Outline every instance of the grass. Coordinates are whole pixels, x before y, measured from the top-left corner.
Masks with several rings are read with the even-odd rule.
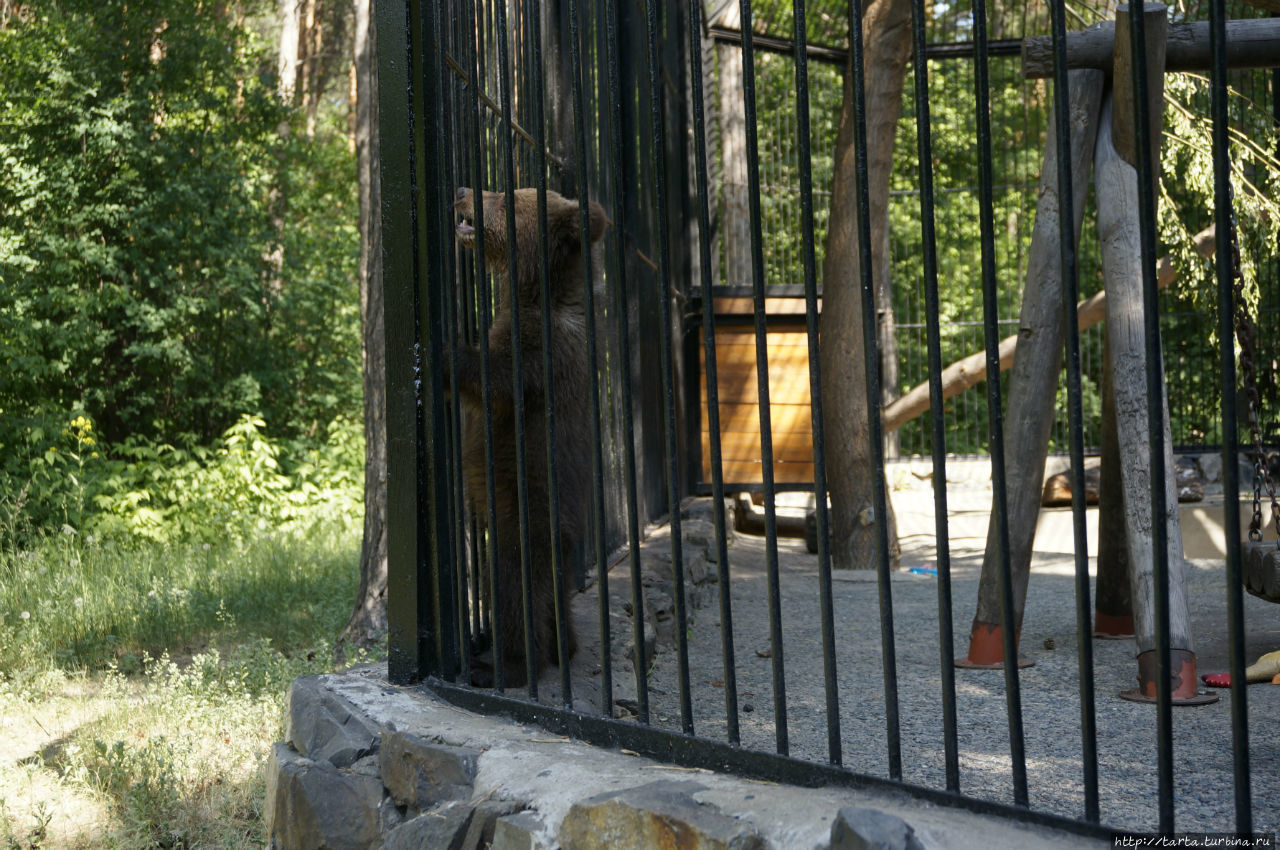
[[[53,847],[116,848],[261,846],[265,763],[271,743],[282,738],[283,703],[288,684],[296,676],[333,668],[333,640],[349,614],[357,586],[358,529],[331,523],[299,536],[262,536],[241,544],[169,546],[116,546],[63,535],[20,553],[0,553],[0,850]]]

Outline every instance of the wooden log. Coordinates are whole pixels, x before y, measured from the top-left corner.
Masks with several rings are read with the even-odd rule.
[[[1136,170],[1141,167],[1137,143],[1134,82],[1130,6],[1122,5],[1117,8],[1114,47],[1112,90],[1113,94],[1112,127],[1112,144],[1121,157]],[[1167,7],[1156,2],[1143,6],[1147,90],[1147,117],[1150,123],[1149,141],[1151,166],[1157,181],[1160,167],[1161,132],[1163,108],[1163,84],[1166,55]]]
[[[1095,185],[1103,273],[1107,292],[1107,331],[1110,348],[1126,520],[1135,633],[1139,654],[1156,649],[1153,522],[1165,523],[1169,587],[1170,647],[1194,653],[1184,578],[1184,564],[1168,409],[1162,410],[1165,469],[1166,514],[1162,517],[1152,517],[1148,438],[1148,409],[1139,218],[1138,180],[1136,171],[1119,157],[1111,141],[1111,102],[1107,100],[1100,123],[1095,160]]]
[[[1129,572],[1128,544],[1124,510],[1124,497],[1113,385],[1111,377],[1111,360],[1109,348],[1104,342],[1100,442],[1101,466],[1098,519],[1098,541],[1094,631],[1095,636],[1112,638],[1133,635],[1133,614]]]
[[[977,351],[943,369],[942,376],[943,399],[951,398],[985,380],[985,352]],[[929,385],[927,381],[916,386],[887,407],[884,412],[884,429],[888,430],[898,428],[930,409]],[[1078,329],[1082,332],[1100,322],[1105,317],[1106,291],[1101,291],[1077,304]],[[1215,249],[1215,230],[1212,225],[1194,236],[1196,251],[1205,258],[1213,257]],[[1005,371],[1012,365],[1019,337],[1015,333],[999,343],[1000,368]],[[1161,259],[1157,271],[1157,287],[1164,289],[1177,278],[1177,273],[1168,256]]]
[[[1280,65],[1280,19],[1260,19],[1227,21],[1227,64],[1229,69],[1268,68]],[[1165,70],[1173,72],[1190,71],[1207,71],[1210,66],[1209,22],[1171,23],[1168,27]],[[1115,33],[1115,21],[1105,21],[1067,35],[1066,53],[1068,69],[1093,68],[1112,74]],[[1023,75],[1028,78],[1049,78],[1053,72],[1053,48],[1051,36],[1024,38],[1022,45]],[[1275,0],[1276,10],[1280,12],[1280,0]]]
[[[1065,330],[1058,161],[1056,134],[1050,131],[1042,169],[1019,322],[1017,354],[1012,367],[1005,420],[1004,450],[1007,490],[1007,541],[1013,588],[1015,634],[1021,627],[1033,541],[1040,507],[1046,455],[1054,416],[1056,387],[1062,359]],[[1105,75],[1094,69],[1069,73],[1070,119],[1070,168],[1072,176],[1072,234],[1078,246],[1087,198]],[[982,567],[974,626],[1002,624],[1000,584],[1001,543],[996,515],[992,513]]]

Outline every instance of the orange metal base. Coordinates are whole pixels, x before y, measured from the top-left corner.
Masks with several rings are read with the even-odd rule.
[[[1186,650],[1170,650],[1170,681],[1172,705],[1194,707],[1219,702],[1218,694],[1200,690],[1197,683],[1195,654]],[[1119,696],[1125,700],[1142,703],[1155,703],[1157,699],[1157,653],[1153,649],[1138,654],[1138,688],[1120,692]]]
[[[1099,639],[1116,640],[1134,637],[1134,623],[1132,615],[1118,615],[1106,614],[1100,611],[1095,613],[1093,636]]]
[[[1003,629],[1000,625],[980,622],[975,620],[971,632],[970,650],[965,658],[955,660],[955,666],[964,669],[1004,669]],[[1017,660],[1018,668],[1032,667],[1035,662],[1020,655]],[[1020,633],[1015,636],[1015,646],[1020,638]]]

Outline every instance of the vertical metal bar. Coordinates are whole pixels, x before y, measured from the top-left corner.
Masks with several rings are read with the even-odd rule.
[[[508,40],[509,36],[506,3],[499,1],[497,7],[498,50],[502,125],[499,131],[505,168],[505,203],[508,255],[508,306],[511,319],[511,352],[512,400],[514,413],[521,575],[526,672],[530,700],[537,700],[536,648],[533,627],[532,594],[532,566],[530,556],[529,502],[527,472],[527,458],[523,390],[524,371],[520,325],[519,276],[515,218],[515,189],[516,175],[511,125],[512,117],[511,64],[508,54]]]
[[[1004,664],[1014,799],[1017,805],[1028,806],[1025,754],[1009,544],[1002,404],[1001,400],[998,327],[999,313],[994,248],[992,150],[991,140],[986,9],[985,0],[973,0],[975,86],[978,124],[980,221],[987,381],[993,492],[992,510],[995,514],[998,540]],[[1068,149],[1059,152],[1059,160],[1069,157]]]
[[[1099,805],[1089,565],[1086,523],[1082,394],[1079,332],[1076,310],[1078,287],[1073,181],[1070,139],[1070,99],[1066,55],[1065,0],[1054,0],[1050,5],[1054,53],[1054,112],[1057,152],[1059,224],[1059,237],[1063,290],[1062,305],[1065,327],[1072,491],[1076,496],[1072,499],[1076,589],[1077,635],[1085,820],[1097,823],[1100,817]]]
[[[795,0],[793,7],[795,40],[794,56],[797,104],[797,148],[801,210],[803,279],[806,303],[806,322],[810,384],[816,519],[818,541],[820,610],[828,739],[828,760],[833,765],[842,764],[842,750],[838,686],[835,649],[832,576],[829,541],[824,426],[821,383],[812,183],[806,12],[804,0]]]
[[[565,553],[561,551],[558,473],[556,459],[556,434],[550,276],[547,229],[545,91],[540,13],[535,8],[528,15],[533,110],[535,179],[537,191],[537,205],[541,302],[543,368],[547,478],[547,531],[549,535],[557,646],[561,679],[561,695],[564,708],[572,708],[572,688],[568,649],[564,586]],[[589,252],[589,243],[585,243],[584,253]]]
[[[1148,413],[1148,442],[1151,491],[1152,540],[1155,561],[1154,565],[1157,651],[1158,805],[1160,832],[1170,832],[1174,829],[1172,719],[1170,668],[1170,629],[1168,528],[1166,521],[1165,459],[1163,437],[1163,397],[1158,295],[1155,270],[1156,240],[1156,163],[1152,163],[1151,131],[1147,73],[1144,0],[1132,0],[1129,7],[1132,52],[1136,153],[1138,160],[1141,264],[1143,272],[1143,295]]]
[[[450,560],[455,572],[453,605],[457,619],[457,653],[462,681],[469,681],[471,674],[471,626],[468,583],[465,503],[463,495],[461,406],[455,395],[448,407],[450,511],[452,535]],[[455,52],[459,15],[455,6],[450,15],[450,42],[437,51],[437,74],[446,82],[447,94],[442,106],[443,114],[441,123],[442,151],[447,151],[441,197],[442,201],[450,200],[449,189],[457,184],[463,164],[460,142],[464,142],[465,129],[444,124],[462,113],[460,87],[451,75],[446,75],[443,68],[443,57],[446,50]],[[441,287],[445,352],[455,351],[462,338],[465,292],[456,252],[452,249],[449,228],[443,227],[441,236],[446,248],[442,253],[450,286]],[[457,387],[456,359],[448,355],[449,387]],[[445,33],[442,11],[438,18],[438,32]],[[454,139],[453,145],[444,146],[443,139]]]
[[[375,7],[378,50],[383,245],[384,249],[384,302],[388,307],[385,326],[388,468],[388,676],[396,684],[408,684],[430,671],[420,634],[420,618],[428,614],[420,606],[418,457],[421,431],[417,426],[418,402],[415,386],[421,375],[420,349],[416,335],[416,308],[412,310],[417,288],[415,245],[417,193],[414,184],[414,76],[410,72],[413,16],[409,3],[382,2]]]
[[[774,477],[767,339],[757,123],[752,12],[750,0],[740,0],[742,41],[744,119],[746,139],[752,279],[759,421],[765,517],[767,581],[768,585],[776,748],[778,753],[786,755],[789,750],[776,519],[776,497]]]
[[[622,96],[618,58],[620,43],[616,3],[605,0],[606,33],[604,47],[610,107],[606,114],[606,131],[609,138],[609,170],[612,180],[612,217],[615,225],[611,230],[610,247],[617,275],[613,285],[615,317],[617,323],[620,366],[618,372],[622,398],[623,446],[626,488],[628,538],[630,567],[634,657],[633,662],[636,681],[638,717],[640,724],[648,725],[650,721],[644,633],[644,612],[641,567],[634,424],[631,404],[632,394],[631,380],[630,329],[627,303],[626,270],[622,224],[624,220],[626,184],[623,178],[622,137]]]
[[[717,550],[718,585],[727,735],[730,744],[740,744],[740,732],[730,589],[730,570],[727,541],[715,335],[715,315],[712,285],[711,228],[709,210],[710,197],[704,107],[701,25],[702,0],[689,0],[688,19],[695,147],[695,174],[697,191],[701,285],[702,296],[709,455],[712,478],[713,510]]]
[[[946,428],[941,381],[942,361],[934,205],[933,163],[928,81],[924,0],[913,0],[913,61],[917,131],[917,155],[920,181],[922,257],[925,290],[928,360],[931,409],[933,479],[938,580],[938,608],[940,667],[942,690],[946,789],[958,793],[960,789],[955,678],[947,497],[946,486]]]
[[[884,470],[884,451],[879,351],[872,262],[865,91],[865,57],[863,41],[861,0],[851,2],[850,40],[854,78],[854,134],[858,215],[859,268],[862,297],[862,327],[867,401],[869,450],[872,461],[873,500],[877,538],[877,566],[882,648],[882,664],[885,693],[887,755],[890,777],[899,781],[902,777],[900,720],[888,534],[888,499]]]
[[[1233,239],[1235,228],[1229,158],[1226,50],[1226,13],[1223,0],[1212,0],[1210,7],[1211,99],[1218,299],[1218,329],[1220,360],[1224,503],[1224,527],[1233,531],[1240,529],[1236,374],[1234,348],[1234,286],[1237,260]],[[1244,835],[1253,832],[1252,815],[1247,700],[1244,655],[1245,646],[1241,543],[1238,533],[1226,535],[1226,579],[1230,660],[1234,792],[1237,834]]]
[[[601,657],[601,711],[611,717],[613,701],[612,661],[609,612],[608,568],[603,473],[601,410],[599,386],[600,376],[595,309],[595,286],[594,261],[591,237],[586,120],[577,0],[568,0],[572,87],[577,168],[577,187],[581,213],[581,243],[583,247],[584,275],[584,308],[587,331],[587,356],[590,372],[589,392],[592,421],[592,463],[594,506],[595,551],[598,599]]]
[[[505,690],[506,674],[503,655],[504,637],[504,619],[502,615],[501,595],[511,590],[502,587],[498,577],[498,561],[500,550],[500,531],[497,518],[496,498],[490,329],[493,294],[490,289],[485,250],[485,227],[475,227],[475,265],[478,294],[479,341],[486,494],[486,544],[483,548],[488,566],[488,591],[490,606],[490,637],[495,689],[500,693]],[[483,205],[485,177],[482,111],[480,97],[480,65],[484,56],[483,26],[477,26],[476,0],[471,0],[467,5],[469,31],[475,32],[475,41],[468,40],[474,47],[473,61],[468,63],[474,125],[479,141],[473,150],[474,168],[474,221],[485,222]]]
[[[658,0],[647,0],[645,5],[649,93],[651,116],[651,141],[655,182],[655,199],[657,208],[658,274],[660,279],[661,369],[663,388],[664,433],[674,588],[680,705],[682,730],[689,735],[694,733],[689,675],[682,535],[681,531],[679,465],[677,456],[674,383],[671,265],[668,224],[665,149],[665,126],[658,54]]]

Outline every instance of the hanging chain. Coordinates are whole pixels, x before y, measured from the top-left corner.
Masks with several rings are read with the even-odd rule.
[[[1272,522],[1280,539],[1280,503],[1277,499],[1275,484],[1271,477],[1263,444],[1260,421],[1261,405],[1254,360],[1254,328],[1246,302],[1234,205],[1233,192],[1228,185],[1229,237],[1233,268],[1235,329],[1240,351],[1240,367],[1244,390],[1248,404],[1248,420],[1254,447],[1253,514],[1249,527],[1249,539],[1256,542],[1262,539],[1261,491],[1264,485],[1271,501]]]

